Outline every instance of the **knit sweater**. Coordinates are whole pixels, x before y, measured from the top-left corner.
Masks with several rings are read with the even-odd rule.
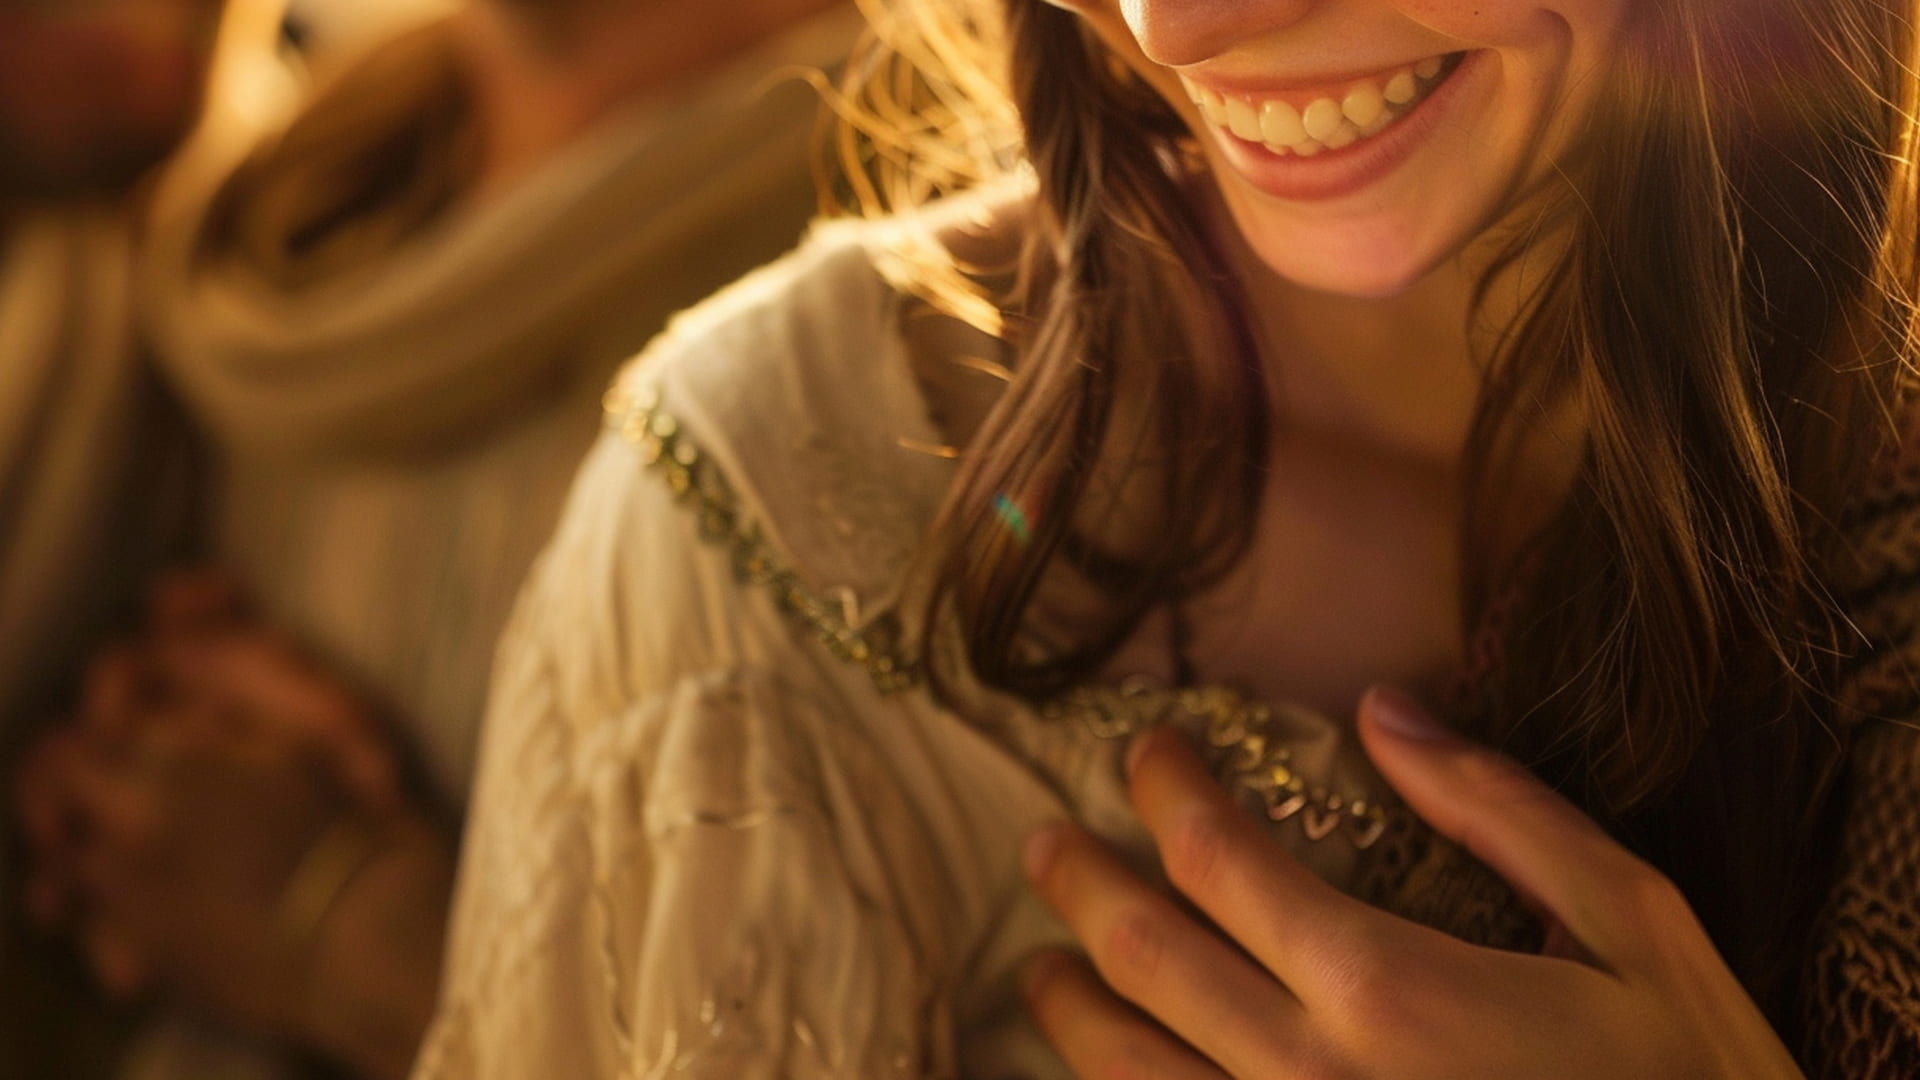
[[[1920,563],[1920,439],[1907,438],[1880,470],[1850,516],[1851,560],[1834,576],[1835,593],[1860,633],[1863,644],[1848,665],[1838,693],[1851,746],[1842,788],[1844,802],[1836,878],[1813,932],[1804,996],[1805,1058],[1810,1077],[1920,1077],[1920,723]]]

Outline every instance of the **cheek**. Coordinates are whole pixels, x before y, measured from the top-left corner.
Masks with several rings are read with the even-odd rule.
[[[1520,0],[1482,0],[1470,3],[1459,0],[1402,0],[1396,6],[1408,19],[1460,40],[1486,45],[1502,44],[1513,37],[1517,27],[1542,15],[1541,5]]]
[[[1631,0],[1476,0],[1400,0],[1395,6],[1405,17],[1440,34],[1474,46],[1501,48],[1527,48],[1567,34],[1599,50],[1615,39]],[[1673,3],[1681,0],[1649,0],[1658,3]]]

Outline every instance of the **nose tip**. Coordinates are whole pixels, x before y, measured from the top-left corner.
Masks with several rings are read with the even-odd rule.
[[[1121,13],[1143,54],[1154,63],[1170,67],[1188,66],[1220,55],[1235,45],[1299,22],[1319,0],[1120,0]]]

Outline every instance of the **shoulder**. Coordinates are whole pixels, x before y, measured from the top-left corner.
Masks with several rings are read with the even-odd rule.
[[[532,580],[515,626],[548,640],[561,665],[594,685],[624,687],[622,697],[642,693],[645,682],[742,662],[866,665],[884,685],[882,665],[900,657],[878,639],[891,638],[921,538],[939,510],[952,471],[900,332],[907,301],[881,267],[899,238],[890,222],[821,226],[802,247],[679,317],[622,372],[606,395],[605,428],[579,473],[556,534]]]
[[[907,564],[943,500],[954,470],[950,436],[939,418],[941,389],[923,371],[928,336],[914,330],[925,307],[896,283],[905,277],[894,264],[927,235],[919,225],[884,221],[834,223],[819,228],[795,253],[749,276],[681,317],[622,373],[607,396],[607,454],[619,454],[672,486],[686,461],[697,460],[699,477],[726,489],[728,532],[749,532],[766,544],[769,554],[815,585],[880,602],[900,587]],[[990,339],[947,334],[938,348],[951,353],[992,346]]]

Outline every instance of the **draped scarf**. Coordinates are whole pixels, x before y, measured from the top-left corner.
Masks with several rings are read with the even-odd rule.
[[[670,316],[767,255],[764,229],[738,227],[743,208],[803,213],[811,191],[796,190],[793,162],[804,159],[817,122],[819,95],[799,83],[769,84],[771,70],[837,64],[850,40],[849,11],[837,10],[784,34],[697,86],[632,106],[491,196],[465,197],[478,163],[473,107],[444,21],[404,35],[348,70],[283,132],[250,154],[195,212],[181,214],[157,236],[146,280],[164,364],[199,420],[233,448],[349,457],[446,449],[510,419],[578,362],[601,363],[587,337],[624,339],[623,349],[635,349]]]

